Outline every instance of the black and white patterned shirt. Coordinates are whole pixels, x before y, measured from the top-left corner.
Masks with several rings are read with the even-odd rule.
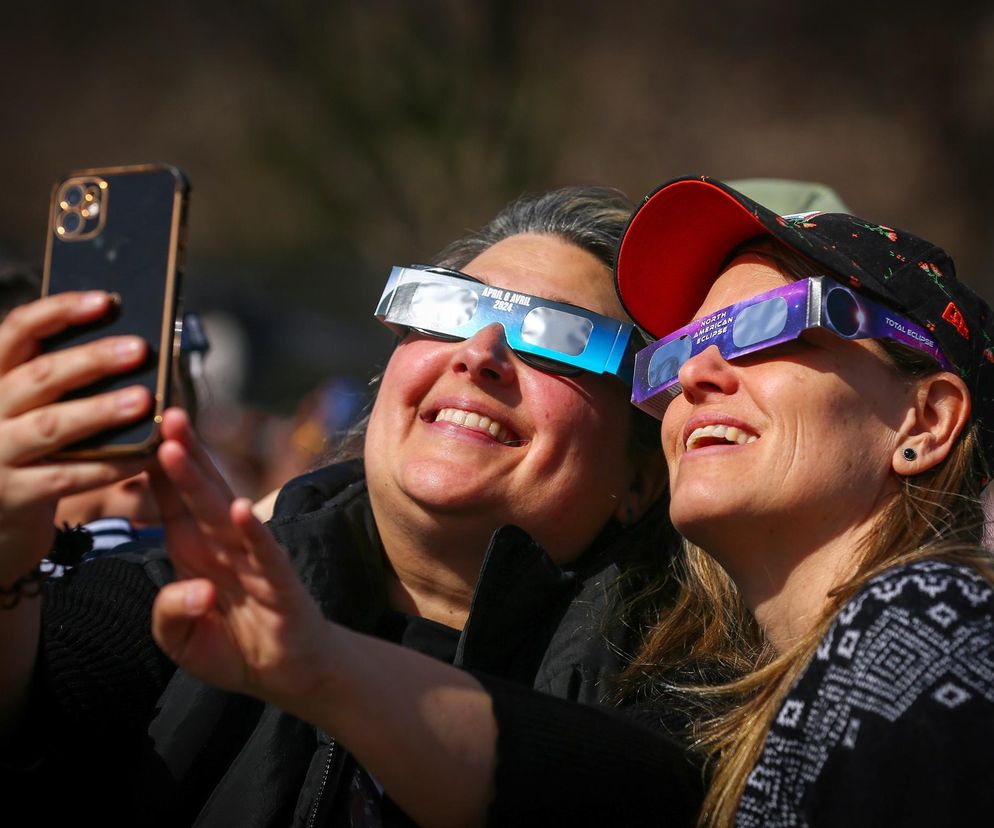
[[[778,711],[757,764],[751,772],[736,816],[737,828],[788,826],[909,826],[994,825],[994,590],[974,569],[935,561],[922,561],[885,572],[873,580],[842,609]]]

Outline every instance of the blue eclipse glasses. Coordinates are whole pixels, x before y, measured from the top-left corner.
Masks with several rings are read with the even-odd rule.
[[[639,351],[635,360],[632,403],[661,420],[670,401],[680,393],[678,373],[683,364],[712,345],[716,345],[724,359],[730,360],[795,339],[808,330],[821,327],[844,339],[888,338],[931,355],[943,369],[951,366],[927,330],[884,306],[826,277],[819,276],[803,279],[732,305],[693,322]]]
[[[401,337],[412,329],[432,337],[453,340],[465,340],[491,324],[501,324],[508,345],[522,361],[542,370],[563,375],[575,374],[581,371],[615,376],[630,384],[636,345],[633,325],[572,305],[485,284],[464,273],[440,267],[417,265],[393,268],[375,312],[377,318]]]

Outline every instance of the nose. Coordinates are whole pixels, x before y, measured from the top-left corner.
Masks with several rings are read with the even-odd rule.
[[[469,338],[459,343],[455,358],[454,368],[458,372],[467,372],[474,380],[485,379],[504,384],[510,383],[514,377],[515,369],[511,350],[506,340],[503,327],[496,322],[485,327]]]
[[[737,387],[738,377],[734,368],[721,354],[717,346],[713,345],[689,359],[679,369],[678,377],[684,397],[692,403],[701,402],[710,395],[717,394],[727,395],[733,393]]]

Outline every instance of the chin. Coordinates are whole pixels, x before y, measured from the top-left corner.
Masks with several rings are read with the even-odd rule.
[[[448,511],[482,507],[484,502],[495,489],[493,481],[482,480],[463,468],[453,468],[452,464],[429,462],[408,465],[405,469],[401,489],[413,500],[425,507]]]
[[[730,494],[727,490],[720,494],[712,491],[697,492],[692,498],[687,492],[681,492],[672,498],[670,504],[670,515],[671,521],[679,534],[688,540],[706,549],[713,539],[737,533],[741,527],[743,516],[751,512],[742,505],[733,503],[729,498]]]

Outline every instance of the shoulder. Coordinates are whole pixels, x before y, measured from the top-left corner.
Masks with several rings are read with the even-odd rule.
[[[991,667],[994,650],[994,591],[988,581],[970,566],[927,560],[896,567],[872,579],[838,613],[790,695],[801,698],[831,686],[839,699],[852,699],[868,711],[892,720],[904,715],[921,697],[930,696],[936,701],[952,703],[971,687],[970,695],[978,694],[994,706],[994,674],[983,666]]]
[[[990,647],[994,641],[994,593],[989,582],[973,568],[957,564],[926,560],[900,566],[882,573],[868,582],[840,611],[819,645],[808,673],[820,674],[819,663],[843,666],[858,673],[872,669],[872,661],[883,659],[896,648],[910,648],[923,657],[928,653],[954,655],[965,647],[970,651]]]
[[[816,651],[815,662],[849,662],[860,652],[869,657],[892,645],[895,638],[922,646],[942,648],[942,641],[957,639],[968,629],[989,630],[994,616],[994,591],[988,581],[970,566],[925,560],[901,566],[882,573],[868,582],[840,611]]]
[[[834,824],[828,815],[851,824],[872,824],[875,819],[913,825],[944,822],[943,814],[965,813],[994,806],[994,786],[989,785],[986,755],[994,738],[994,592],[987,581],[970,567],[935,561],[923,561],[891,569],[874,578],[842,608],[773,718],[762,754],[750,776],[740,806],[739,825],[789,823],[800,811],[811,825]]]
[[[891,610],[902,610],[906,613],[922,614],[943,629],[953,626],[962,617],[988,617],[994,610],[994,591],[990,582],[972,567],[943,561],[923,560],[893,568],[882,573],[868,582],[839,612],[835,626],[850,627],[861,618],[865,620],[885,615]]]
[[[360,459],[329,465],[292,479],[278,493],[273,509],[272,522],[278,524],[321,509],[332,501],[337,501],[352,494],[365,491],[364,463]]]

